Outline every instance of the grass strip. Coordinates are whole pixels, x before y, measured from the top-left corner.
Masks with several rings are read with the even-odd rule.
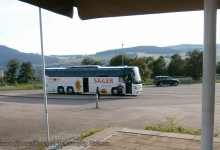
[[[168,125],[164,123],[156,124],[157,125],[150,124],[146,125],[145,130],[157,131],[166,132],[179,133],[186,134],[197,135],[201,135],[201,129],[188,129],[181,126],[176,125],[175,120],[176,122],[176,118],[175,116],[173,117],[166,117],[166,118],[169,122],[169,124]],[[214,133],[214,137],[217,137],[218,135],[218,133]]]
[[[16,85],[4,87],[6,86],[2,87],[4,88],[0,87],[0,90],[19,90],[34,89],[42,89],[43,87],[43,85],[41,84],[23,84],[21,85]]]
[[[87,137],[99,132],[103,130],[104,130],[104,128],[100,126],[99,127],[93,128],[89,130],[85,131],[87,132],[81,134],[79,138],[79,140],[81,140]]]
[[[198,83],[202,83],[202,80],[197,80],[199,81],[193,80],[179,80],[180,82],[180,84],[189,84]],[[146,81],[148,82],[143,82],[143,85],[154,85],[153,81]],[[216,79],[216,83],[220,83],[220,79]]]

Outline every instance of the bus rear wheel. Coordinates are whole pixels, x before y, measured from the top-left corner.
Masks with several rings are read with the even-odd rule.
[[[74,92],[73,87],[68,87],[67,90],[68,94],[73,94]]]
[[[58,87],[58,92],[59,94],[63,94],[64,92],[64,88],[62,87]]]
[[[117,88],[113,88],[112,91],[112,95],[118,95],[118,89]]]

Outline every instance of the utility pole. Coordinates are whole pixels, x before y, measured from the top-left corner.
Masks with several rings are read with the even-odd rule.
[[[3,94],[4,96],[3,84],[3,79],[4,73],[3,75],[3,70],[1,70],[1,72],[2,82],[1,82]]]
[[[123,51],[122,54],[122,67],[124,65],[123,60]],[[122,42],[122,52],[123,50],[123,46],[124,44]]]
[[[47,100],[46,84],[45,69],[45,61],[44,57],[43,42],[43,37],[42,24],[41,9],[40,7],[39,9],[39,16],[40,28],[40,32],[41,46],[42,62],[42,68],[43,82],[43,86],[44,98],[45,114],[46,129],[47,143],[51,142],[50,141],[49,136],[49,126],[48,115]]]

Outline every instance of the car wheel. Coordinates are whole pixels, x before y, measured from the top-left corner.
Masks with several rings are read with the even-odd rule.
[[[64,88],[62,87],[58,87],[58,92],[59,94],[63,94],[64,92]]]
[[[112,95],[118,95],[118,89],[117,88],[113,88],[112,91]]]
[[[162,83],[161,81],[160,86],[163,86],[163,82]]]
[[[179,83],[175,82],[174,85],[177,86],[178,84]]]
[[[73,94],[74,92],[73,88],[72,87],[68,87],[67,90],[68,94]]]

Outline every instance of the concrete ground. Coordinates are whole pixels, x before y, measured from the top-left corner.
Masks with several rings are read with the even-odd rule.
[[[61,95],[53,93],[48,93],[48,103],[50,138],[51,141],[60,141],[73,138],[96,126],[108,127],[113,125],[121,127],[143,129],[147,124],[168,123],[165,117],[171,117],[176,116],[176,123],[182,127],[194,129],[201,128],[201,113],[202,107],[201,103],[202,99],[202,84],[180,84],[178,87],[170,86],[158,87],[151,85],[143,86],[143,92],[137,96],[131,95],[120,96],[102,95],[99,103],[101,108],[95,110],[95,104],[94,95],[89,94],[77,95]],[[20,90],[16,91],[5,91],[4,94],[0,90],[0,142],[29,142],[33,141],[42,142],[46,140],[46,131],[44,107],[44,103],[42,90]],[[220,132],[220,84],[216,83],[216,97],[215,120],[215,131]],[[36,150],[36,147],[31,146],[27,147],[22,146],[18,147],[8,146],[6,147],[0,146],[0,149],[31,149]]]
[[[123,128],[115,127],[111,127],[84,139],[81,141],[70,141],[65,143],[60,143],[60,145],[56,147],[52,147],[48,150],[54,150],[59,147],[63,150],[119,150],[200,150],[200,143],[201,137],[199,136],[184,134],[171,133],[154,131],[140,130]],[[215,150],[220,150],[220,138],[215,136],[213,145]]]

